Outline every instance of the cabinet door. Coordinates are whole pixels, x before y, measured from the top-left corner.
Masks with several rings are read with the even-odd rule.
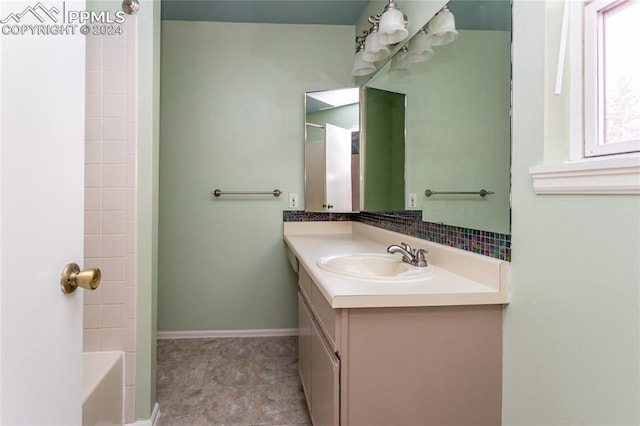
[[[315,322],[312,322],[312,354],[311,383],[312,387],[311,396],[311,414],[314,426],[328,426],[339,425],[339,361],[335,355],[329,348],[325,342]]]
[[[312,366],[311,362],[312,340],[312,317],[309,309],[306,304],[302,295],[298,291],[298,360],[300,376],[303,388],[309,409],[311,412],[311,370]]]

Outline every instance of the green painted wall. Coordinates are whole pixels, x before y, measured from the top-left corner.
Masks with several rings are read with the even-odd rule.
[[[353,49],[353,26],[330,26],[218,23],[162,21],[160,183],[158,297],[158,330],[226,330],[296,328],[296,278],[286,259],[282,234],[282,210],[288,208],[288,192],[297,192],[304,203],[304,92],[350,86]],[[283,196],[223,196],[214,200],[210,193],[216,188],[227,190],[283,190]]]
[[[364,155],[364,211],[391,211],[404,210],[405,144],[405,95],[367,87],[365,99],[366,108],[364,112],[366,125],[363,157]]]
[[[461,30],[456,42],[435,48],[435,57],[428,61],[412,65],[409,75],[401,77],[389,75],[386,67],[373,77],[368,86],[407,94],[406,193],[412,192],[418,195],[418,207],[423,209],[423,220],[502,233],[510,233],[509,200],[510,178],[510,33],[501,31],[475,31]],[[426,188],[436,191],[477,191],[483,188],[496,193],[483,198],[477,196],[433,196],[428,198],[423,195]]]
[[[322,125],[329,123],[347,129],[358,128],[360,119],[359,115],[360,111],[359,104],[348,105],[310,113],[306,115],[306,121],[310,123]],[[305,129],[307,133],[306,138],[306,142],[324,141],[324,129],[309,126]]]
[[[536,2],[515,0],[514,7],[513,173],[512,177],[513,205],[511,288],[511,302],[505,310],[504,325],[504,359],[503,424],[516,426],[541,425],[640,425],[640,198],[636,195],[537,195],[533,193],[528,167],[546,162],[555,163],[568,159],[566,128],[568,84],[563,84],[563,95],[559,97],[553,95],[562,6],[561,2]]]

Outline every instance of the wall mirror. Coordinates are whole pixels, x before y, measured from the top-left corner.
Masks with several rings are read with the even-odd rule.
[[[373,88],[347,88],[334,90],[311,92],[305,93],[305,210],[315,212],[391,211],[404,209],[405,123],[406,98],[404,94]]]
[[[502,233],[510,233],[510,181],[511,125],[510,118],[511,84],[511,5],[508,0],[474,1],[450,0],[448,9],[454,14],[458,37],[453,43],[433,48],[434,56],[425,62],[409,63],[403,71],[394,73],[390,71],[393,60],[388,62],[366,83],[367,87],[407,94],[406,127],[406,193],[415,193],[425,221]],[[495,193],[485,196],[464,194],[452,195],[447,194],[425,195],[427,189],[437,192],[472,192],[484,189]]]

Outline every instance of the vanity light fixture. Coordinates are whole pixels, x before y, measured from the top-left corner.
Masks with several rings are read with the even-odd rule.
[[[441,46],[455,41],[458,37],[458,33],[455,27],[455,19],[453,14],[446,5],[428,22],[427,31],[432,46]]]
[[[431,41],[426,31],[426,27],[422,27],[419,31],[408,43],[408,49],[407,60],[412,63],[417,63],[426,61],[432,58],[436,54],[432,48]]]
[[[379,31],[379,24],[377,16],[370,16],[368,21],[372,23],[372,27],[366,36],[364,43],[364,51],[362,56],[365,61],[373,63],[387,59],[391,53],[386,43],[383,43],[381,37],[382,35]]]
[[[369,16],[368,20],[372,25],[368,31],[363,31],[363,36],[356,37],[356,53],[354,61],[354,66],[352,70],[352,75],[359,76],[367,75],[375,72],[376,68],[374,63],[386,60],[391,54],[391,50],[388,46],[398,43],[406,38],[408,34],[408,19],[398,7],[393,0],[389,0],[383,12]]]
[[[365,47],[364,44],[365,36],[361,36],[356,38],[357,45],[355,57],[354,64],[352,71],[352,75],[357,76],[362,76],[372,74],[376,69],[375,65],[371,62],[365,61],[363,57]]]
[[[408,35],[408,31],[406,27],[406,21],[405,16],[393,0],[388,0],[388,4],[386,5],[383,13],[380,18],[379,26],[380,38],[381,42],[386,45],[390,45],[398,43],[404,40]]]
[[[395,76],[403,76],[409,74],[410,69],[408,60],[408,49],[406,45],[405,45],[392,58],[388,73]]]

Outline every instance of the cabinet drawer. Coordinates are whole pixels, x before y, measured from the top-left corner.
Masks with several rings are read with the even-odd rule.
[[[326,337],[331,345],[334,352],[339,352],[338,347],[340,328],[340,311],[333,308],[331,306],[314,282],[311,289],[311,296],[312,306],[316,318]]]
[[[303,294],[308,301],[312,302],[311,298],[312,292],[311,290],[314,284],[312,279],[308,273],[305,268],[300,265],[299,270],[299,286]]]

